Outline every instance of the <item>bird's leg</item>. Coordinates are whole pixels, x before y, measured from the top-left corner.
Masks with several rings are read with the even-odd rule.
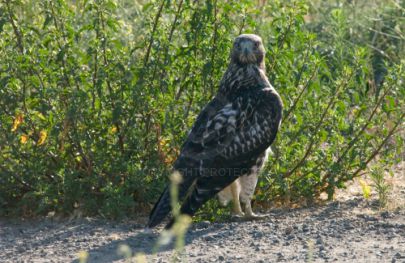
[[[244,214],[241,208],[239,196],[240,192],[240,185],[238,180],[237,180],[231,184],[231,189],[233,204],[233,209],[232,214],[235,216],[239,217],[244,216]]]
[[[258,220],[263,219],[269,217],[266,215],[261,215],[255,214],[252,210],[251,203],[250,199],[249,201],[245,202],[245,218],[249,220]]]
[[[241,192],[240,197],[241,195],[241,200],[244,205],[244,209],[245,215],[244,219],[247,220],[255,220],[263,218],[265,216],[257,215],[252,211],[251,202],[257,183],[258,178],[257,175],[258,175],[257,168],[255,168],[252,173],[248,174],[245,175],[240,177]]]

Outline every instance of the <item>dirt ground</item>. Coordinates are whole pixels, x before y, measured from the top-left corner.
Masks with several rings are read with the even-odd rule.
[[[116,222],[87,218],[68,220],[58,220],[50,218],[39,220],[20,221],[0,219],[0,262],[79,262],[78,255],[80,251],[88,251],[88,262],[125,262],[123,244],[127,245],[130,249],[127,253],[144,253],[148,262],[171,262],[175,260],[190,262],[368,262],[405,262],[405,162],[396,168],[395,176],[387,180],[391,186],[388,210],[382,211],[376,207],[376,193],[372,191],[371,198],[363,199],[361,188],[357,180],[346,189],[337,193],[336,200],[325,205],[298,209],[274,209],[268,212],[270,217],[263,221],[215,223],[203,222],[192,225],[186,236],[185,252],[175,256],[171,245],[160,248],[156,255],[152,252],[159,235],[159,229],[151,231],[144,230],[142,223],[146,218],[137,218],[132,221]]]

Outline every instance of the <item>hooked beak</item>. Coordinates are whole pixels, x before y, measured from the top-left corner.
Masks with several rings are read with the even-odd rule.
[[[239,57],[239,60],[243,63],[254,63],[256,61],[255,56],[251,49],[247,47],[244,47]]]

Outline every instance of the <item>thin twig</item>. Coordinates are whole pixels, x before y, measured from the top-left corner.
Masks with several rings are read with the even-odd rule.
[[[149,60],[150,54],[154,39],[155,31],[156,33],[158,23],[160,18],[162,14],[163,9],[165,2],[165,0],[162,0],[161,4],[156,15],[154,20],[153,27],[149,41],[149,42],[145,56],[144,61],[144,67],[146,66]]]
[[[308,80],[304,86],[301,90],[299,94],[295,99],[292,106],[289,109],[285,115],[285,116],[283,119],[284,122],[287,122],[291,113],[295,108],[297,106],[298,102],[301,98],[303,94],[307,89],[310,85],[311,81],[313,80],[315,76],[318,71],[319,67],[317,66],[314,71],[313,71],[311,76]]]
[[[335,93],[330,100],[327,106],[322,114],[320,119],[315,128],[313,131],[313,134],[310,140],[310,142],[306,150],[304,155],[296,165],[289,171],[284,174],[284,178],[286,178],[290,176],[300,167],[301,167],[311,152],[314,144],[315,144],[315,138],[317,134],[319,129],[322,125],[325,118],[329,110],[335,103],[338,96],[342,89],[346,87],[354,74],[354,72],[352,72],[344,84],[339,86],[336,90]]]
[[[350,178],[354,178],[358,176],[358,174],[366,168],[367,168],[368,164],[379,154],[382,148],[388,141],[395,132],[398,127],[402,123],[405,116],[405,112],[400,115],[400,116],[398,120],[394,126],[389,132],[388,134],[375,150],[373,152],[365,162],[361,164],[355,172],[350,175]],[[322,187],[321,192],[326,190],[329,186],[330,185],[324,185],[324,187]],[[342,180],[348,180],[347,176],[345,176],[339,179]],[[320,185],[320,183],[319,183],[314,186],[316,187]]]
[[[117,130],[118,141],[119,147],[122,153],[124,153],[125,149],[124,148],[124,138],[121,130],[121,126],[119,120],[113,120],[113,122]],[[109,73],[110,72],[106,71],[107,76],[106,81],[107,87],[110,95],[112,111],[114,112],[116,109],[116,105],[113,96],[114,91],[113,91],[110,80],[109,79]],[[106,45],[107,39],[104,35],[104,39],[102,42],[102,52],[104,67],[108,68],[109,64],[106,52]],[[100,18],[102,29],[104,33],[105,31],[105,22],[103,14],[98,10]]]
[[[372,111],[367,120],[362,127],[356,134],[354,138],[349,142],[344,150],[344,151],[339,157],[337,161],[332,164],[332,166],[337,165],[340,163],[349,151],[355,144],[360,136],[365,130],[371,122],[372,119],[376,113],[382,101],[388,93],[390,89],[388,87],[383,94],[376,103],[376,104]],[[320,167],[323,162],[321,162],[315,167],[309,171],[302,175],[291,184],[293,184],[297,183],[304,179],[308,175],[312,173]],[[324,184],[326,180],[331,174],[331,172],[328,172],[323,178],[323,179],[321,184]]]

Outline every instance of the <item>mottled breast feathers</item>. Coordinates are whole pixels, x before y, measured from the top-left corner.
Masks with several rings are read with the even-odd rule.
[[[216,97],[206,106],[199,116],[183,146],[180,157],[176,163],[181,162],[182,158],[193,159],[203,159],[219,157],[230,159],[234,158],[239,159],[248,154],[266,150],[261,145],[268,147],[274,138],[281,118],[281,112],[282,104],[279,97],[259,68],[255,66],[250,65],[243,67],[230,67],[222,80],[220,90]]]

